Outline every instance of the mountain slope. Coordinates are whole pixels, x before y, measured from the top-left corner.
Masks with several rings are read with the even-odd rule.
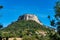
[[[30,20],[26,21],[27,20],[20,20],[22,21],[17,21],[13,23],[12,23],[5,28],[4,30],[7,31],[15,30],[22,29],[31,29],[38,30],[36,29],[41,30],[46,30],[47,28],[42,25],[41,25],[34,21]]]
[[[25,15],[21,16],[17,19],[20,19],[18,20],[14,22],[13,22],[6,27],[1,30],[0,31],[0,36],[3,37],[7,37],[5,38],[9,37],[8,38],[12,37],[13,38],[18,38],[16,37],[20,38],[23,38],[23,40],[46,40],[44,39],[48,40],[49,40],[51,35],[53,35],[55,31],[54,30],[50,28],[45,26],[44,24],[43,26],[41,22],[38,22],[38,18],[33,15],[26,15],[24,16]],[[27,19],[29,20],[26,20]],[[37,20],[37,21],[36,22],[36,20]],[[47,38],[48,38],[49,39],[47,39]]]
[[[20,20],[22,21],[17,21],[12,23],[6,27],[7,28],[2,29],[4,37],[5,36],[7,35],[4,35],[5,33],[10,35],[8,36],[15,37],[13,36],[19,37],[24,35],[28,35],[32,34],[35,35],[37,31],[39,34],[40,30],[42,32],[48,32],[49,29],[42,25],[41,25],[34,21],[30,20],[26,21],[27,20]],[[41,32],[41,34],[42,34],[42,33]]]

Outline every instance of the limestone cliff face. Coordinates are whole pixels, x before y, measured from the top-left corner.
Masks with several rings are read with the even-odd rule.
[[[35,21],[40,24],[43,25],[38,19],[36,15],[30,14],[27,14],[20,16],[18,20],[31,20]]]

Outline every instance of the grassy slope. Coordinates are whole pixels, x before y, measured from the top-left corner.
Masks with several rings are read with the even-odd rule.
[[[17,21],[12,23],[2,30],[4,32],[5,32],[4,34],[3,32],[3,36],[13,36],[11,37],[15,36],[19,37],[20,36],[29,35],[30,34],[35,35],[36,30],[37,31],[42,31],[47,32],[51,29],[44,27],[46,26],[41,25],[34,21],[29,20],[31,21],[22,20],[21,21]],[[4,35],[6,33],[7,35]],[[8,32],[9,33],[7,33],[7,32]]]
[[[10,31],[15,30],[13,31],[17,30],[15,31],[22,30],[28,29],[35,30],[44,30],[45,31],[50,30],[44,26],[37,23],[38,22],[33,21],[29,20],[31,21],[21,20],[23,21],[17,21],[12,23],[2,30],[6,31]]]

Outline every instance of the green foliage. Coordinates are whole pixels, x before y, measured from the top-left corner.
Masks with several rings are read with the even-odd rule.
[[[0,6],[0,9],[4,7],[2,6]]]
[[[51,26],[54,26],[55,24],[55,20],[52,20],[51,22]]]
[[[0,29],[4,27],[2,26],[4,25],[0,24]]]
[[[56,18],[60,17],[60,2],[59,0],[56,4],[55,9],[56,14],[55,15]]]
[[[50,21],[51,26],[56,27],[58,28],[56,29],[59,34],[60,34],[60,1],[59,1],[57,2],[56,3],[55,8],[54,6],[55,12],[54,19],[52,21],[50,16],[48,16],[48,17]]]
[[[43,25],[38,24],[37,22],[33,21],[29,20],[31,21],[22,20],[21,21],[17,21],[12,23],[6,27],[7,28],[2,29],[1,36],[4,37],[19,37],[24,39],[22,40],[49,40],[51,38],[48,36],[44,36],[40,34],[39,35],[39,31],[41,31],[48,32],[49,30],[52,31],[52,29],[48,28],[47,28]],[[38,30],[38,34],[36,33]]]
[[[15,37],[13,40],[17,40]]]
[[[48,28],[44,27],[44,26],[39,24],[34,21],[28,21],[24,20],[20,21],[17,21],[9,25],[7,25],[9,26],[1,30],[4,31],[15,33],[18,33],[18,35],[20,31],[23,32],[21,31],[28,30],[32,31],[35,30],[44,30],[45,31],[50,30]]]
[[[32,36],[25,36],[24,35],[23,40],[38,40]]]
[[[55,9],[55,13],[56,11],[55,16],[57,22],[55,23],[57,27],[57,31],[58,31],[60,35],[60,2],[59,0],[56,4]]]

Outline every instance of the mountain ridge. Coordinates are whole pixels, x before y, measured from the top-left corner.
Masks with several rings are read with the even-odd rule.
[[[47,27],[44,25],[39,24],[39,23],[34,20],[20,20],[20,19],[10,24],[6,27],[1,30],[0,32],[0,36],[5,37],[14,38],[12,37],[16,37],[20,38],[18,37],[23,38],[26,36],[27,37],[34,37],[36,40],[38,37],[43,37],[41,36],[45,37],[47,34],[48,33],[50,32],[48,31],[54,32],[54,30],[49,28],[50,27]],[[40,39],[41,38],[39,38],[39,39]]]
[[[25,14],[20,16],[19,16],[18,20],[31,20],[35,21],[40,24],[43,25],[40,21],[39,19],[38,21],[38,17],[36,15],[32,14]]]

